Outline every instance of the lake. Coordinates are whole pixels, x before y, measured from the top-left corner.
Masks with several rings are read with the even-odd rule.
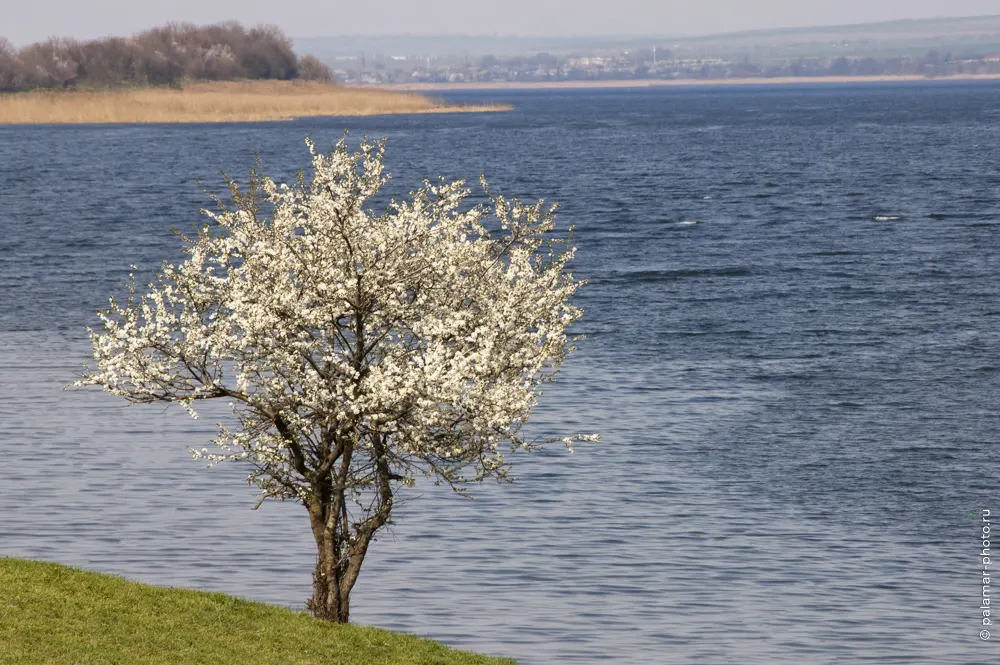
[[[396,195],[415,189],[423,177],[475,180],[483,171],[497,192],[561,202],[560,223],[576,225],[576,275],[590,280],[576,301],[586,310],[577,330],[587,335],[556,384],[547,387],[529,431],[540,434],[596,430],[606,442],[515,456],[516,484],[473,487],[471,501],[419,482],[390,533],[374,544],[352,598],[352,619],[538,665],[565,663],[935,663],[939,665],[997,662],[1000,628],[990,643],[981,641],[981,510],[999,515],[1000,346],[1000,85],[993,82],[450,93],[450,100],[513,103],[510,113],[308,119],[256,125],[0,127],[0,454],[0,555],[52,560],[159,584],[209,589],[300,608],[309,594],[314,550],[303,507],[269,502],[255,512],[256,494],[236,465],[206,469],[186,452],[213,438],[211,410],[194,422],[179,408],[131,407],[96,391],[62,391],[89,354],[86,332],[110,294],[122,295],[130,263],[144,276],[180,252],[170,228],[193,229],[225,170],[240,179],[258,152],[269,173],[285,179],[309,162],[303,138],[335,142],[344,132],[389,137],[387,163]]]

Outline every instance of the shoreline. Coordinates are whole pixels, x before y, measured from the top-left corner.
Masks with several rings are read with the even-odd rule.
[[[96,90],[72,90],[16,92],[0,94],[0,126],[43,124],[77,125],[82,124],[107,124],[269,122],[309,117],[354,117],[389,114],[494,112],[510,110],[509,105],[495,104],[460,105],[431,98],[414,91],[393,91],[355,88],[327,83],[296,81],[258,80],[248,81],[189,82],[181,88],[149,87]]]
[[[659,87],[689,87],[823,84],[882,83],[969,81],[1000,81],[1000,74],[962,75],[942,77],[928,77],[915,75],[852,76],[794,77],[711,79],[626,79],[559,81],[528,81],[429,83],[408,83],[356,86],[349,86],[358,90],[376,90],[404,92],[483,90],[560,89],[638,88]]]

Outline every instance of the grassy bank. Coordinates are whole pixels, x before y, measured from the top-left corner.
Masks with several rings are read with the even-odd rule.
[[[218,665],[419,665],[515,665],[513,660],[492,658],[450,649],[435,642],[370,627],[333,625],[288,609],[234,598],[221,594],[149,586],[106,575],[53,564],[0,557],[0,662],[4,665],[95,664]]]
[[[179,88],[144,88],[95,91],[42,91],[0,94],[0,124],[167,123],[271,121],[314,116],[359,116],[380,114],[507,110],[501,106],[453,106],[417,94],[369,89],[348,88],[320,82],[262,80],[254,81],[192,83]]]

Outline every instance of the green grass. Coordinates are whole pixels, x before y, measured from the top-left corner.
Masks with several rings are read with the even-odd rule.
[[[455,650],[429,640],[365,626],[331,624],[285,608],[235,598],[222,594],[150,586],[115,577],[50,563],[0,557],[0,665],[129,665],[134,663],[165,665],[515,665],[513,660],[483,656]]]

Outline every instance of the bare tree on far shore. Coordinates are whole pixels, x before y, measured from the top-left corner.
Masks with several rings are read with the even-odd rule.
[[[330,81],[333,77],[330,68],[313,56],[298,57],[293,51],[291,42],[277,26],[263,25],[248,29],[236,21],[198,27],[188,23],[173,23],[151,29],[128,38],[116,37],[83,42],[70,39],[55,38],[14,49],[6,38],[0,37],[0,92],[42,89],[160,85],[178,85],[182,80],[297,79]]]

